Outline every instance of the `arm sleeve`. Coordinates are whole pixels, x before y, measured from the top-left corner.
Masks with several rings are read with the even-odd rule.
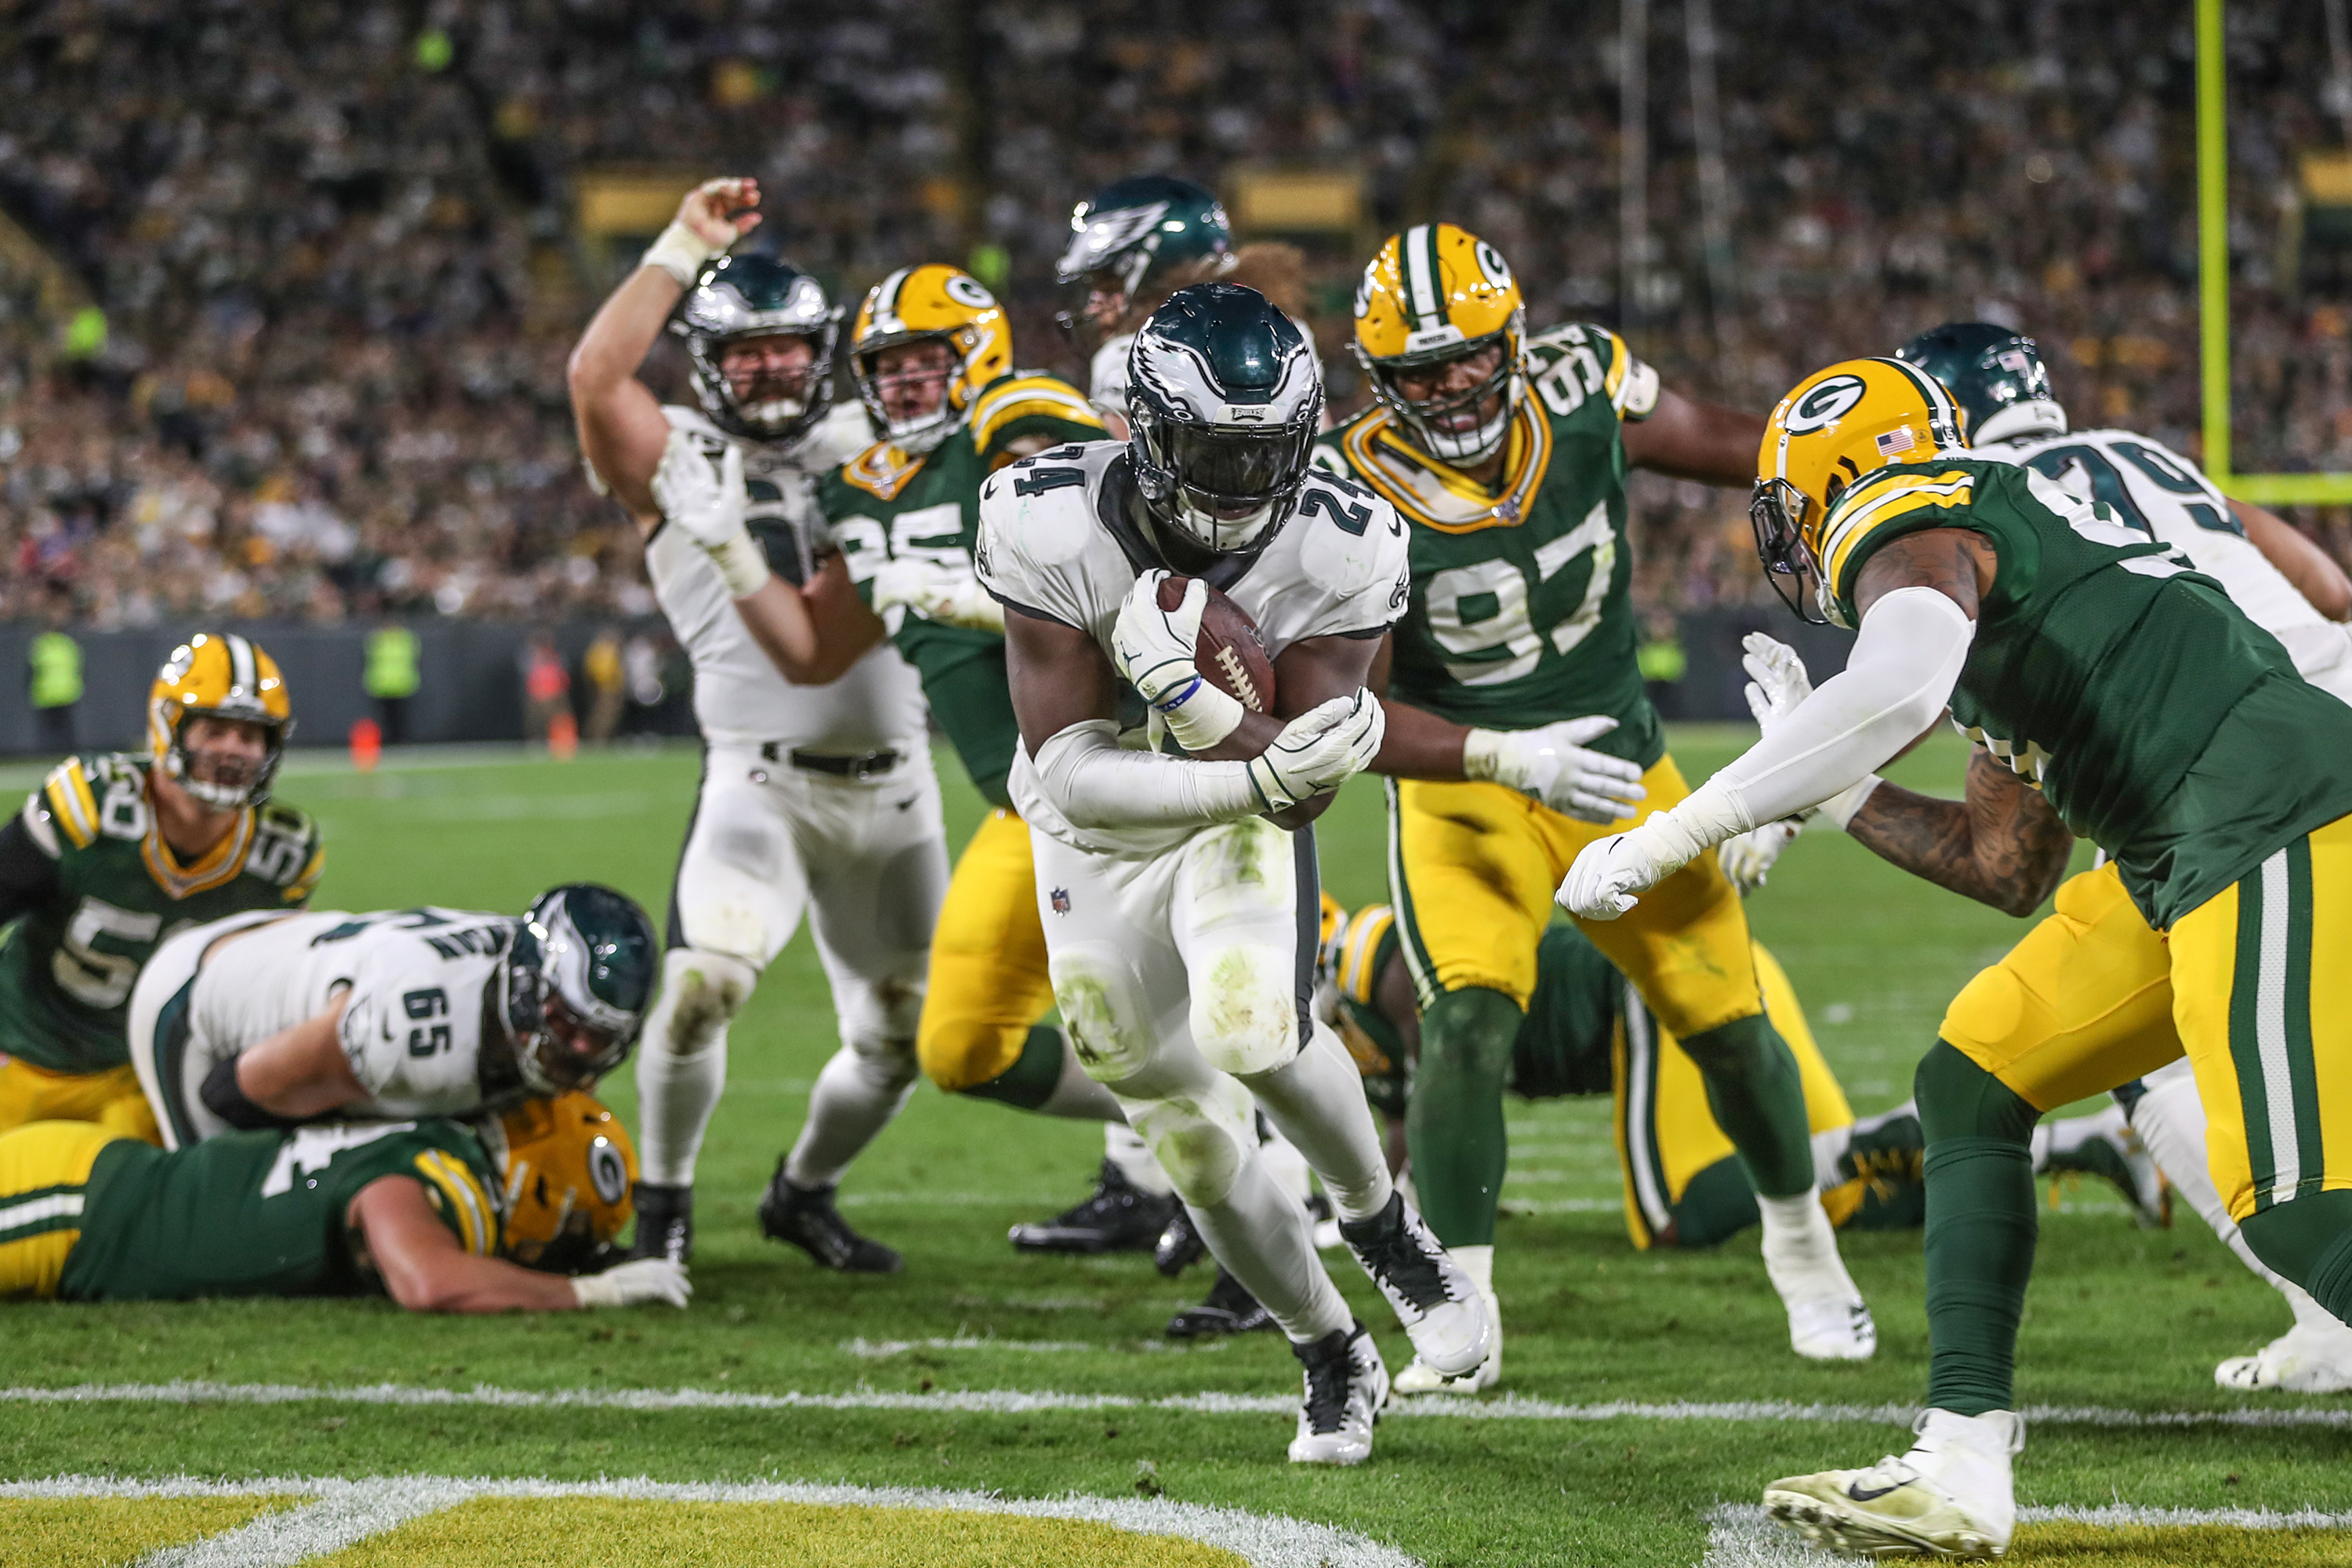
[[[1206,826],[1241,820],[1268,811],[1269,805],[1251,781],[1246,763],[1194,761],[1120,748],[1115,721],[1097,720],[1076,723],[1050,738],[1040,749],[1033,765],[1043,794],[1074,827],[1103,829],[1144,826]]]
[[[4,925],[53,898],[58,887],[58,847],[37,791],[20,813],[0,827],[0,925]]]

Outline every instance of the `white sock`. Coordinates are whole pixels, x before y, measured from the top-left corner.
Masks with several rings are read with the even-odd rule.
[[[822,1069],[812,1092],[808,1118],[786,1162],[785,1175],[793,1184],[807,1190],[835,1186],[851,1162],[898,1113],[909,1097],[918,1071],[911,1040],[900,1046],[879,1045],[862,1050],[847,1044],[839,1048]]]
[[[1036,1110],[1035,1113],[1065,1119],[1125,1123],[1125,1114],[1116,1097],[1087,1074],[1069,1044],[1066,1035],[1062,1036],[1063,1057],[1060,1075],[1051,1094]]]
[[[1105,1158],[1138,1190],[1155,1196],[1171,1195],[1172,1186],[1143,1140],[1122,1120],[1106,1122],[1104,1131]]]
[[[1931,1408],[1921,1418],[1918,1437],[1906,1459],[1987,1523],[2007,1530],[2014,1524],[2013,1456],[2022,1447],[2023,1425],[2013,1412],[1994,1410],[1973,1417]]]
[[[728,1024],[756,984],[757,973],[749,963],[730,956],[688,949],[674,949],[664,954],[662,989],[643,1032],[634,1071],[639,1095],[637,1139],[642,1181],[668,1185],[690,1185],[698,1150],[724,1088]]]
[[[1223,1200],[1215,1205],[1187,1207],[1211,1253],[1266,1310],[1294,1342],[1308,1343],[1352,1324],[1353,1315],[1314,1252],[1300,1204],[1275,1180],[1254,1152],[1245,1161]]]
[[[1859,1296],[1839,1254],[1834,1233],[1816,1194],[1810,1193],[1778,1198],[1757,1194],[1761,1222],[1762,1253],[1770,1280],[1784,1301],[1832,1299],[1851,1300]]]
[[[1277,1131],[1294,1145],[1320,1179],[1341,1220],[1369,1219],[1384,1209],[1394,1188],[1359,1070],[1329,1026],[1318,1022],[1305,1048],[1283,1067],[1243,1079]]]
[[[1474,1246],[1455,1246],[1445,1249],[1474,1280],[1483,1295],[1491,1300],[1494,1297],[1492,1272],[1495,1247],[1492,1244]]]

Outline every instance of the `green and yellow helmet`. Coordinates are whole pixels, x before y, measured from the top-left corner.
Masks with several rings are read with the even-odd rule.
[[[257,645],[236,634],[199,633],[172,652],[152,684],[148,705],[148,750],[154,768],[198,799],[218,809],[232,809],[266,801],[294,724],[284,679],[275,661]],[[187,721],[199,716],[254,724],[264,732],[265,756],[251,778],[221,783],[196,778],[184,731]]]
[[[1497,249],[1454,224],[1421,224],[1390,237],[1366,268],[1354,301],[1354,349],[1375,396],[1394,413],[1408,437],[1432,456],[1452,464],[1477,464],[1503,448],[1514,413],[1527,395],[1525,304],[1517,279]],[[1467,391],[1420,401],[1406,398],[1396,385],[1396,373],[1491,354],[1496,358],[1492,371]],[[1485,403],[1500,392],[1500,406],[1491,418],[1475,417]]]
[[[911,455],[929,452],[966,423],[981,390],[1013,369],[1011,333],[1003,307],[976,279],[951,265],[933,263],[896,270],[866,294],[854,324],[850,352],[852,374],[876,436]],[[895,423],[886,412],[876,380],[875,356],[891,347],[933,340],[948,343],[959,360],[941,404],[933,414]]]

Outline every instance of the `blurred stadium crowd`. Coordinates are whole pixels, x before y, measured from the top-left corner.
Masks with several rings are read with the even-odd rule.
[[[18,245],[0,260],[0,616],[55,615],[103,628],[187,614],[330,619],[380,611],[542,617],[650,612],[632,530],[583,479],[564,393],[564,355],[626,248],[609,255],[574,231],[572,199],[583,172],[630,165],[757,174],[771,195],[768,241],[850,295],[898,264],[961,258],[1013,302],[1022,360],[1083,374],[1050,325],[1052,268],[1074,200],[1119,174],[1160,169],[1205,179],[1269,162],[1360,171],[1370,209],[1363,240],[1314,248],[1322,342],[1339,407],[1360,396],[1344,349],[1354,275],[1378,234],[1410,217],[1448,216],[1499,245],[1527,285],[1537,319],[1610,321],[1680,388],[1760,409],[1820,363],[1891,347],[1938,319],[1989,316],[2037,335],[2079,424],[2126,424],[2199,452],[2189,6],[1976,0],[1931,14],[1868,0],[1717,0],[1727,253],[1708,257],[1681,6],[1651,5],[1647,244],[1623,265],[1617,5],[1333,0],[1042,4],[1034,0],[432,1],[428,5],[159,0],[30,0],[0,28],[0,210],[68,273],[65,290]],[[2345,143],[2317,0],[2231,7],[2237,468],[2352,470],[2352,311],[2294,241],[2296,155]],[[1640,602],[1655,613],[1760,598],[1742,498],[1643,477]],[[2309,508],[2296,521],[2352,563],[2352,517]]]

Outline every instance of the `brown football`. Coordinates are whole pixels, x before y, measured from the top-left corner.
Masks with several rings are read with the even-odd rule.
[[[1254,621],[1223,592],[1209,584],[1195,650],[1195,665],[1202,676],[1255,712],[1272,712],[1275,697],[1275,676],[1271,659]],[[1161,582],[1157,594],[1162,609],[1172,610],[1181,604],[1192,579],[1173,574]]]

